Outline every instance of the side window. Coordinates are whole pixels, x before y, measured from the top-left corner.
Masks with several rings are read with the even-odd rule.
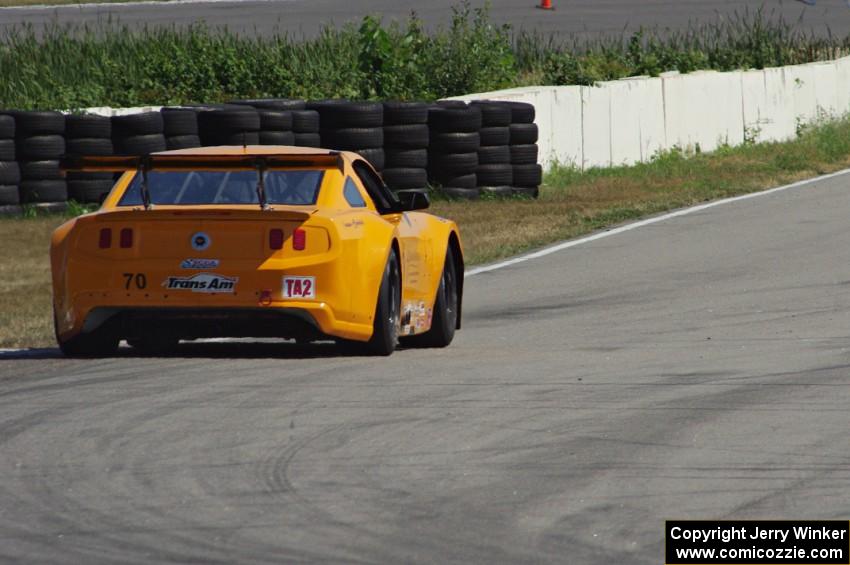
[[[366,203],[351,177],[346,177],[343,195],[349,205],[356,208],[361,207],[366,207]]]
[[[386,214],[392,212],[396,207],[397,201],[392,193],[386,188],[381,180],[367,164],[363,161],[355,161],[352,165],[359,179],[360,179],[380,214]]]

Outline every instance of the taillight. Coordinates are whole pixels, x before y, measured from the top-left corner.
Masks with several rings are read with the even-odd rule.
[[[123,228],[120,233],[120,248],[128,248],[132,247],[133,243],[133,230],[130,228]]]
[[[284,240],[284,235],[283,230],[279,229],[271,229],[269,233],[269,248],[277,250],[282,249]]]
[[[99,236],[99,248],[104,249],[111,247],[112,237],[112,232],[111,228],[101,228]]]
[[[306,245],[306,231],[300,228],[296,228],[293,232],[292,240],[293,244],[293,249],[300,251],[305,249]]]

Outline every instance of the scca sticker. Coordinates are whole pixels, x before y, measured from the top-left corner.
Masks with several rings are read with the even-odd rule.
[[[161,285],[170,290],[188,290],[192,292],[205,293],[234,293],[238,281],[238,277],[227,277],[210,273],[200,273],[189,277],[169,276]]]
[[[181,263],[180,267],[183,269],[193,269],[197,270],[212,269],[219,267],[219,260],[215,259],[184,259]]]
[[[302,277],[288,276],[283,278],[283,298],[290,298],[311,299],[315,298],[315,277],[311,276]]]

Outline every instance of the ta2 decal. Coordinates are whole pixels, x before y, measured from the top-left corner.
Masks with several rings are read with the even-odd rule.
[[[315,277],[311,276],[285,276],[283,279],[283,298],[314,299],[316,295],[315,284]]]

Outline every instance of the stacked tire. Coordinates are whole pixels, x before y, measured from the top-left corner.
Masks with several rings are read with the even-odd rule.
[[[74,157],[79,156],[107,156],[115,154],[111,137],[112,133],[111,121],[109,117],[90,114],[67,115],[65,119],[65,129],[66,155]],[[112,173],[68,172],[67,177],[67,185],[69,198],[82,203],[99,203],[111,189],[113,185],[113,177]]]
[[[21,203],[36,204],[40,207],[51,209],[63,209],[68,198],[67,185],[60,169],[60,160],[65,153],[65,116],[59,112],[47,111],[16,111],[11,113],[15,122],[15,150],[20,172],[20,186],[19,191]]]
[[[492,101],[476,101],[471,104],[480,109],[482,116],[482,126],[479,131],[480,145],[478,152],[478,166],[475,171],[478,189],[482,193],[487,193],[503,196],[510,196],[513,192],[512,186],[513,180],[513,170],[511,162],[510,139],[510,127],[512,119],[511,107],[503,103]]]
[[[249,99],[247,100],[234,100],[229,103],[252,107],[258,112],[260,120],[259,143],[263,145],[276,145],[291,146],[295,144],[295,136],[293,130],[293,117],[292,110],[303,110],[305,102],[300,100],[280,99]]]
[[[257,145],[261,142],[259,138],[260,126],[260,116],[256,109],[246,106],[231,105],[218,108],[208,108],[202,109],[197,113],[199,136],[203,146],[238,146]]]
[[[201,142],[198,133],[198,124],[197,113],[195,109],[188,107],[163,107],[160,112],[163,119],[163,133],[165,137],[166,147],[169,150],[183,149],[201,147]]]
[[[475,199],[479,194],[476,170],[479,164],[478,153],[480,146],[480,132],[482,121],[482,110],[476,106],[469,106],[462,102],[452,101],[452,104],[432,106],[429,110],[428,124],[429,128],[428,177],[432,185],[439,186],[441,191],[452,198]]]
[[[321,147],[344,151],[352,151],[360,154],[379,172],[383,170],[385,164],[383,123],[384,119],[384,111],[382,103],[368,102],[354,102],[338,100],[308,102],[307,108],[315,110],[319,113]]]
[[[19,188],[20,180],[20,168],[16,161],[15,138],[15,121],[12,115],[0,115],[0,209],[4,209],[8,206],[17,206],[20,202]]]
[[[539,187],[542,181],[542,167],[538,163],[538,126],[534,123],[535,115],[535,109],[532,104],[517,102],[506,102],[511,110],[510,143],[511,164],[513,169],[513,190],[515,194],[536,198],[539,193]]]
[[[166,138],[164,134],[164,120],[160,111],[111,116],[112,138],[115,154],[120,155],[140,156],[167,150]]]
[[[425,192],[428,190],[428,176],[427,172],[428,160],[429,131],[428,124],[429,104],[414,102],[384,102],[384,144],[385,166],[382,175],[387,186],[394,191],[405,190],[413,190]]]
[[[303,109],[292,109],[293,123],[294,145],[304,147],[321,147],[320,126],[320,117],[318,111],[305,108]]]

